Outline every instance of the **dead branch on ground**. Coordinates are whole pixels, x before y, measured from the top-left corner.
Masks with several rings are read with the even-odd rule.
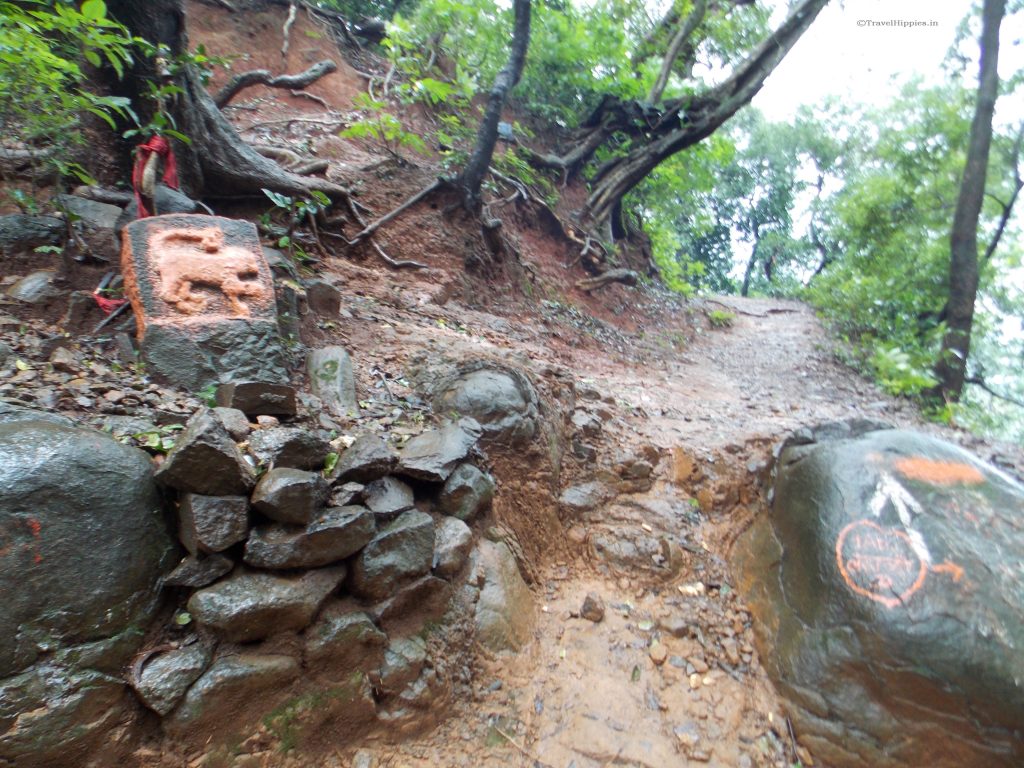
[[[578,289],[588,292],[595,290],[611,283],[620,283],[630,286],[635,286],[639,281],[639,275],[635,271],[626,269],[613,269],[594,277],[577,281],[575,285]]]

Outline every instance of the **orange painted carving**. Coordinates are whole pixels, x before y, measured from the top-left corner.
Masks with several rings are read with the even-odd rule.
[[[199,285],[211,287],[223,293],[235,317],[249,317],[251,312],[242,299],[268,300],[268,289],[259,282],[259,263],[256,255],[247,249],[224,245],[224,233],[218,228],[197,229],[170,229],[157,231],[150,237],[149,250],[155,260],[160,279],[157,295],[182,314],[193,315],[202,312],[208,304],[207,297],[193,288]]]
[[[966,463],[948,460],[938,460],[918,457],[899,458],[894,463],[895,469],[906,478],[920,481],[939,486],[947,486],[960,484],[977,485],[985,482],[985,477],[979,469]]]
[[[836,541],[836,559],[843,580],[852,591],[890,608],[894,608],[906,602],[923,584],[928,573],[928,566],[915,552],[909,536],[902,531],[881,526],[871,520],[863,519],[852,522],[842,529]]]

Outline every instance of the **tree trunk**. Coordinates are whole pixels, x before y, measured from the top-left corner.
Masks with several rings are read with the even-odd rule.
[[[496,77],[489,96],[484,116],[478,131],[475,146],[459,181],[463,191],[465,206],[470,210],[478,210],[480,205],[480,193],[483,180],[488,170],[496,143],[499,120],[509,93],[519,81],[524,67],[530,34],[530,0],[514,0],[514,25],[512,45],[509,60]]]
[[[175,129],[189,138],[191,143],[171,140],[183,190],[192,197],[260,194],[261,187],[299,197],[317,189],[335,198],[344,198],[348,192],[342,187],[322,179],[300,177],[285,171],[275,163],[260,155],[241,139],[216,106],[192,66],[186,66],[174,81],[184,92],[173,98],[167,109],[174,120]],[[124,24],[131,32],[155,45],[167,46],[171,58],[186,53],[188,48],[183,0],[108,0],[107,4],[112,17]],[[152,61],[140,56],[127,81],[127,89],[143,122],[154,113],[155,106],[147,95],[147,82],[155,82],[157,75]]]
[[[746,298],[749,294],[749,290],[753,272],[757,262],[759,249],[761,241],[757,228],[755,226],[754,235],[754,242],[750,256],[746,267],[740,295]]]
[[[992,132],[992,120],[998,92],[998,64],[999,31],[1007,0],[983,0],[980,69],[975,114],[971,126],[967,159],[962,179],[950,237],[951,251],[947,329],[935,369],[938,385],[929,393],[948,402],[959,402],[964,387],[979,277],[977,229],[984,196]]]
[[[757,94],[764,82],[814,20],[829,0],[800,0],[780,27],[759,45],[744,62],[740,64],[728,79],[712,90],[686,101],[680,100],[667,103],[659,118],[644,134],[652,137],[628,153],[605,164],[597,173],[589,197],[579,219],[587,226],[596,226],[605,220],[619,200],[636,186],[664,160],[711,135]]]

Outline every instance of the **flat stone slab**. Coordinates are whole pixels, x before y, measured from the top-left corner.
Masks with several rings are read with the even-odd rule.
[[[188,610],[200,624],[215,629],[222,638],[234,642],[252,642],[282,632],[302,629],[309,625],[319,606],[344,578],[346,571],[344,565],[309,572],[297,578],[286,578],[258,573],[241,573],[193,594],[188,603]]]
[[[450,422],[441,428],[427,431],[409,440],[402,450],[400,458],[398,472],[411,478],[433,482],[445,482],[456,467],[465,459],[476,444],[482,433],[480,426],[473,418],[464,417],[455,422]]]
[[[193,390],[235,379],[287,381],[287,371],[278,338],[275,295],[271,272],[263,255],[255,226],[250,222],[210,216],[174,214],[136,220],[123,228],[122,262],[125,290],[134,310],[142,354],[154,376]]]
[[[798,433],[780,451],[772,510],[737,545],[745,592],[755,617],[764,666],[784,697],[798,737],[819,761],[840,768],[869,765],[881,768],[1024,765],[1024,652],[1024,582],[1021,577],[1024,554],[1024,487],[958,447],[927,435],[864,423],[840,423]]]

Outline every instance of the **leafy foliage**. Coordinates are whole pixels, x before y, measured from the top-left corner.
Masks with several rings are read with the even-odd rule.
[[[113,115],[128,115],[129,103],[127,99],[101,95],[86,89],[87,74],[84,67],[109,64],[120,77],[131,58],[132,40],[125,28],[107,17],[103,0],[86,0],[80,6],[60,0],[24,0],[18,3],[0,1],[0,117],[0,133],[4,138],[0,150],[40,150],[39,176],[55,170],[61,176],[73,175],[90,182],[86,169],[73,161],[75,147],[83,145],[82,116],[90,112],[114,128]]]

